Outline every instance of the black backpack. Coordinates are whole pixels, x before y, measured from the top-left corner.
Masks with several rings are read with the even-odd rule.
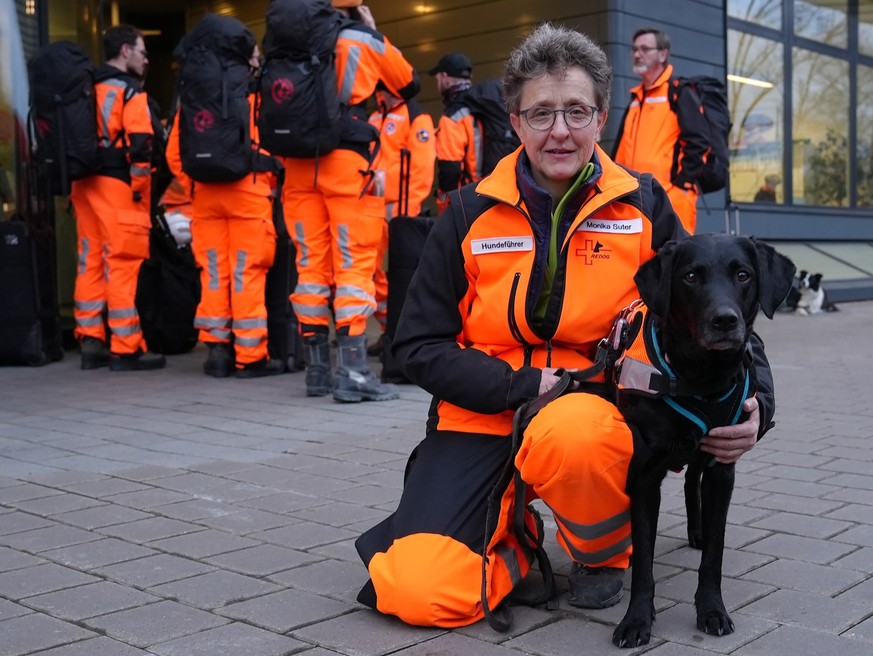
[[[205,183],[219,183],[239,180],[255,170],[256,154],[250,132],[250,110],[248,98],[251,81],[249,61],[256,44],[253,35],[239,19],[208,13],[182,41],[175,55],[182,61],[178,81],[180,145],[182,168],[194,181]]]
[[[481,166],[482,177],[491,173],[499,160],[515,150],[521,143],[510,122],[503,97],[501,85],[497,79],[482,82],[471,87],[462,101],[470,110],[476,119],[480,121],[483,127],[483,160]]]
[[[337,77],[335,67],[335,50],[341,17],[333,8],[330,0],[272,0],[268,9],[264,42],[265,60],[259,84],[259,103],[257,123],[262,146],[272,154],[300,158],[318,157],[335,149],[339,143],[341,130],[340,118],[341,108],[337,93]]]
[[[82,47],[70,41],[60,41],[42,47],[28,62],[30,97],[29,129],[34,139],[34,163],[45,170],[54,194],[69,195],[71,181],[93,174],[99,167],[96,108],[94,89],[94,64]]]
[[[709,140],[710,150],[702,172],[696,181],[703,193],[718,191],[726,187],[729,176],[729,155],[727,141],[731,125],[725,84],[719,79],[708,76],[685,77],[670,78],[669,100],[671,109],[675,112],[679,95],[685,87],[691,87],[699,97],[709,129]]]

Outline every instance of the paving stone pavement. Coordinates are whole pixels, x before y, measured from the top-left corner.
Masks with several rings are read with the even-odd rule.
[[[513,629],[501,635],[482,624],[450,631],[407,626],[357,605],[355,595],[367,576],[352,546],[357,535],[389,514],[399,498],[406,457],[422,435],[429,397],[417,388],[403,385],[399,401],[340,405],[327,398],[306,398],[302,373],[258,380],[214,379],[202,375],[203,349],[170,358],[166,370],[152,372],[79,371],[77,353],[42,368],[0,368],[0,656],[178,656],[383,655],[616,655],[610,636],[628,602],[603,611],[578,612],[561,599],[557,611],[516,607]],[[665,481],[656,562],[658,616],[650,646],[626,652],[666,656],[726,654],[740,656],[815,655],[868,656],[873,650],[873,396],[867,387],[873,370],[873,302],[842,304],[840,312],[805,318],[787,314],[757,320],[777,379],[777,426],[740,462],[727,536],[724,591],[737,631],[723,638],[704,635],[694,626],[693,599],[699,555],[686,546],[680,475]],[[564,589],[569,562],[554,540],[554,523],[546,544]]]

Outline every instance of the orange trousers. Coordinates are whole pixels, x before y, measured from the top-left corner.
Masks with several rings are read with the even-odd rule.
[[[357,598],[361,602],[413,625],[452,627],[469,625],[485,617],[481,601],[483,547],[487,537],[486,595],[493,610],[527,575],[532,561],[511,530],[516,493],[513,481],[504,490],[494,488],[508,459],[512,457],[510,437],[433,430],[409,457],[401,500],[395,513],[356,540],[356,548],[369,569],[370,579]],[[573,560],[592,566],[628,567],[631,551],[630,500],[625,489],[633,448],[632,432],[615,406],[598,396],[574,392],[549,404],[529,424],[513,462],[527,488],[526,501],[541,498],[553,513],[558,526],[557,541]],[[486,534],[487,499],[493,494],[500,504],[493,533]]]
[[[200,331],[200,340],[206,343],[229,343],[233,337],[237,367],[268,358],[267,337],[267,314],[265,302],[266,274],[275,257],[276,233],[272,218],[272,199],[254,193],[235,191],[197,184],[192,205],[192,251],[201,270],[201,300],[196,312],[195,325]]]
[[[365,158],[350,150],[338,149],[318,159],[316,183],[316,162],[312,159],[284,159],[286,174],[283,195],[285,222],[297,250],[298,283],[290,298],[304,333],[316,328],[329,328],[332,311],[337,330],[347,328],[349,335],[359,335],[365,332],[368,319],[376,310],[374,276],[377,266],[378,250],[385,222],[383,198],[363,194],[366,179],[363,173],[368,167]]]
[[[135,303],[138,273],[142,262],[149,256],[149,236],[150,220],[147,209],[133,200],[133,192],[128,184],[115,178],[95,175],[73,182],[71,196],[76,215],[78,263],[74,294],[75,337],[91,337],[106,341],[103,312],[107,311],[111,353],[128,354],[147,349],[143,336]]]

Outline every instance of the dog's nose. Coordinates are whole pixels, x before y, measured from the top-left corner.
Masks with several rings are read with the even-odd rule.
[[[735,329],[739,322],[739,315],[733,310],[725,310],[718,313],[712,320],[712,324],[714,328],[720,331],[729,331]]]

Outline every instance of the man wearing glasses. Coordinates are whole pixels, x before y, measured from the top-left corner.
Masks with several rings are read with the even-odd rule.
[[[92,369],[108,365],[111,371],[149,370],[164,367],[164,355],[148,352],[135,303],[137,276],[141,263],[149,256],[150,196],[153,129],[146,95],[140,87],[149,61],[142,32],[131,25],[118,25],[107,30],[102,40],[106,63],[96,70],[94,91],[97,108],[97,131],[100,160],[99,173],[73,182],[71,197],[77,221],[78,265],[74,296],[75,334],[81,343],[82,369]],[[107,311],[109,338],[108,351],[103,315]]]
[[[709,146],[709,129],[701,110],[701,102],[696,93],[688,87],[681,89],[673,109],[668,97],[674,67],[669,63],[670,39],[666,33],[654,27],[643,27],[634,32],[632,49],[633,70],[641,79],[641,84],[630,90],[631,99],[621,124],[613,157],[615,161],[637,171],[652,173],[665,188],[672,204],[687,231],[693,235],[696,224],[696,204],[699,191],[696,181],[702,171]]]

